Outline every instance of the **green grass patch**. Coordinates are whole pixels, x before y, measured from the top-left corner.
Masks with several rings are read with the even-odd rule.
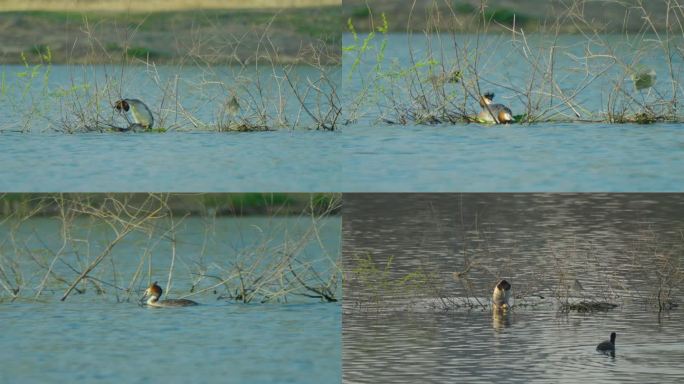
[[[36,44],[32,46],[27,50],[33,54],[35,54],[41,56],[48,55],[50,54],[50,50],[48,45],[46,44]]]
[[[358,6],[360,7],[356,7],[351,11],[350,16],[353,18],[366,18],[370,16],[371,14],[369,7],[365,6]]]
[[[169,56],[168,55],[159,51],[158,51],[143,47],[130,47],[125,50],[126,57],[127,56],[130,58],[135,58],[144,60],[148,59],[156,59],[161,58]]]
[[[485,18],[490,19],[495,22],[506,25],[513,25],[514,21],[518,25],[525,25],[532,19],[525,15],[517,13],[510,9],[500,8],[502,9],[485,10]]]
[[[477,8],[469,3],[460,3],[454,5],[454,11],[458,14],[471,14],[476,12]]]
[[[279,194],[247,193],[245,194],[211,194],[203,195],[202,202],[207,208],[219,208],[227,206],[230,206],[243,209],[270,207],[276,207],[288,205],[293,201],[288,194]]]

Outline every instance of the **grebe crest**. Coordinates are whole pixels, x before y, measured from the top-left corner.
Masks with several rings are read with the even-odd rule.
[[[510,308],[509,300],[511,296],[511,284],[504,279],[502,279],[495,285],[494,290],[492,295],[492,299],[493,309],[506,309]]]
[[[506,106],[502,104],[493,104],[495,93],[489,92],[481,96],[479,102],[482,110],[477,117],[481,122],[506,124],[513,121],[512,111]]]
[[[613,332],[610,335],[610,340],[606,340],[600,343],[596,348],[596,350],[603,353],[610,354],[614,356],[615,350],[615,346],[616,334],[617,333]]]
[[[198,303],[191,300],[185,299],[175,299],[159,300],[163,292],[161,287],[160,287],[155,280],[146,290],[141,300],[142,303],[144,301],[146,305],[154,307],[168,307],[189,306],[198,305]]]
[[[154,121],[152,113],[149,109],[141,100],[135,99],[120,99],[115,102],[113,108],[122,113],[129,112],[130,110],[133,121],[128,128],[122,130],[148,130],[152,128]]]

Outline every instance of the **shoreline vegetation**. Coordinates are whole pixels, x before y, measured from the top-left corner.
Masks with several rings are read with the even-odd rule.
[[[340,200],[340,196],[336,194],[319,194],[245,193],[172,193],[170,194],[157,194],[159,199],[164,200],[168,210],[178,216],[201,216],[205,215],[220,216],[261,216],[284,217],[300,215],[303,211],[318,215],[326,211],[329,215],[340,215],[341,204],[335,202]],[[109,200],[125,201],[131,206],[138,206],[148,199],[151,194],[133,193],[99,193],[95,194],[77,193],[55,194],[33,193],[8,193],[0,195],[0,219],[13,215],[52,216],[60,213],[59,200],[84,200],[93,205],[102,205]]]
[[[422,266],[399,272],[396,268],[393,257],[379,256],[363,252],[345,261],[345,290],[355,293],[345,297],[345,306],[349,311],[368,312],[380,312],[386,310],[407,310],[418,309],[440,311],[491,311],[491,288],[501,277],[501,273],[485,261],[469,256],[463,257],[467,264],[464,269],[448,273]],[[585,264],[579,271],[560,255],[555,261],[557,267],[553,273],[536,275],[534,279],[511,279],[515,286],[512,310],[521,309],[552,308],[561,313],[594,313],[615,310],[629,304],[640,305],[658,313],[677,309],[680,304],[677,287],[684,281],[684,271],[679,261],[679,254],[664,252],[651,260],[635,261],[632,272],[639,276],[639,281],[648,283],[640,287],[623,278],[601,280],[599,260],[593,255],[586,255]],[[456,298],[447,286],[455,281],[460,286],[462,295]],[[635,255],[654,246],[651,239],[643,239],[642,249],[635,250]],[[584,290],[577,279],[594,282],[595,287]],[[488,277],[474,277],[483,273]]]
[[[677,1],[603,0],[551,1],[540,7],[538,1],[470,0],[457,1],[411,0],[406,4],[384,0],[373,1],[351,0],[344,3],[343,12],[349,40],[344,42],[343,53],[348,64],[344,66],[344,79],[362,84],[350,95],[345,95],[344,124],[353,124],[361,120],[371,120],[393,125],[424,125],[486,122],[478,116],[481,98],[492,89],[505,91],[507,98],[517,102],[513,123],[633,123],[684,122],[680,98],[684,91],[680,77],[684,55],[681,45],[684,34],[684,5]],[[398,61],[388,43],[393,32],[406,34],[405,57]],[[506,63],[519,63],[525,73],[516,73],[516,84],[491,76],[498,71],[506,72]],[[561,38],[568,33],[577,36],[577,41],[569,45]],[[648,63],[655,58],[662,64],[656,72]],[[591,93],[599,94],[589,99]]]
[[[183,297],[201,294],[214,295],[217,300],[247,303],[287,303],[299,298],[329,303],[339,301],[341,274],[338,255],[320,236],[325,225],[339,225],[327,219],[339,211],[341,204],[339,195],[242,195],[141,193],[137,194],[74,194],[2,195],[0,205],[5,206],[8,200],[24,198],[25,205],[0,218],[3,235],[0,244],[0,302],[35,301],[51,296],[65,302],[70,296],[91,293],[105,297],[115,297],[117,302],[136,302],[148,284],[157,279],[167,292],[175,278],[181,277],[189,286]],[[212,202],[230,202],[252,196],[252,206],[270,207],[264,220],[235,225],[230,236],[224,236],[225,227],[217,223],[218,210]],[[192,228],[185,220],[193,215],[192,205],[202,205],[201,220],[194,220]],[[271,220],[280,215],[280,207],[286,207],[296,221]],[[218,251],[207,244],[233,242]],[[237,212],[223,212],[237,219],[243,216]],[[48,220],[40,220],[44,215],[49,215]]]
[[[478,20],[473,20],[473,16],[482,16],[493,21],[489,33],[506,32],[514,19],[518,28],[522,28],[528,33],[543,31],[558,15],[567,12],[569,2],[577,5],[576,12],[591,16],[585,25],[576,24],[571,21],[556,26],[559,32],[565,34],[584,34],[587,28],[606,33],[637,33],[643,30],[644,18],[639,9],[641,6],[652,17],[650,21],[658,32],[665,31],[668,27],[667,12],[669,7],[665,1],[615,0],[568,2],[560,0],[541,1],[537,0],[489,0],[484,2],[484,13],[480,12],[483,3],[479,0],[457,0],[453,1],[437,0],[410,0],[406,3],[389,0],[345,0],[343,6],[343,18],[345,25],[350,18],[359,32],[371,32],[378,24],[378,16],[384,14],[391,22],[388,32],[421,32],[431,28],[436,28],[442,31],[453,31],[461,33],[476,33],[480,31]]]
[[[299,129],[333,131],[338,128],[341,106],[337,92],[340,86],[341,34],[338,28],[340,4],[325,0],[322,6],[310,7],[311,0],[263,0],[249,5],[263,5],[258,9],[237,7],[240,2],[227,2],[222,9],[182,10],[180,6],[188,2],[170,2],[163,12],[144,12],[119,4],[110,11],[0,11],[0,40],[6,42],[0,49],[0,100],[7,108],[13,126],[0,127],[1,131],[26,133],[35,130],[65,133],[117,132],[129,130],[131,124],[127,115],[114,113],[112,107],[117,100],[128,98],[142,74],[149,83],[145,103],[150,110],[155,124],[147,132],[256,132]],[[68,71],[67,78],[55,80],[58,65],[60,74]],[[198,80],[185,78],[194,71],[202,75]],[[203,100],[203,105],[187,106],[199,99]],[[218,4],[211,1],[199,1],[192,4]]]
[[[177,0],[147,0],[143,2],[124,1],[116,2],[101,0],[76,1],[72,0],[1,0],[0,5],[0,10],[24,11],[29,10],[50,10],[55,11],[68,10],[120,12],[140,12],[155,11],[160,9],[169,10],[223,9],[269,9],[296,8],[320,6],[341,6],[341,0],[251,0],[247,1],[241,0],[195,0],[191,1]]]
[[[244,64],[263,59],[256,47],[267,42],[278,53],[267,58],[269,62],[281,64],[304,64],[315,60],[326,65],[338,65],[340,55],[339,6],[328,5],[329,1],[324,1],[325,6],[306,6],[312,1],[301,1],[301,6],[288,8],[258,8],[232,7],[188,9],[171,5],[158,6],[153,10],[119,7],[106,11],[91,6],[30,8],[30,2],[25,8],[0,5],[0,39],[4,42],[0,50],[0,64],[45,63],[45,56],[49,51],[51,64],[108,64],[123,61],[133,64],[195,64],[199,61],[211,64]]]

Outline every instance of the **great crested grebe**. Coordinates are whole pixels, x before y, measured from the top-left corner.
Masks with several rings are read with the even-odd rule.
[[[506,124],[513,121],[512,111],[506,106],[502,104],[492,104],[495,94],[490,92],[483,95],[479,100],[482,110],[477,117],[481,122]]]
[[[615,351],[615,346],[616,334],[617,333],[613,332],[610,335],[610,340],[606,340],[600,343],[596,348],[597,351],[604,353],[609,353],[614,355]]]
[[[162,288],[155,282],[146,289],[146,290],[143,296],[140,301],[142,302],[144,301],[146,305],[154,307],[172,307],[191,306],[198,305],[198,303],[191,300],[185,299],[173,299],[159,300],[162,294]]]
[[[502,280],[497,283],[495,287],[492,295],[492,299],[493,309],[507,309],[510,307],[509,300],[511,296],[511,284],[504,280]]]
[[[153,126],[154,120],[151,112],[147,106],[140,100],[136,99],[119,99],[114,104],[114,108],[118,111],[122,113],[130,111],[133,119],[133,121],[125,131],[130,130],[136,131],[141,130],[150,130]]]

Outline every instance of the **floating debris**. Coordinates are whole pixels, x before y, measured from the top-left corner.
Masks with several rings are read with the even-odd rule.
[[[569,303],[565,303],[561,305],[561,310],[566,312],[573,311],[583,313],[592,312],[609,311],[619,306],[610,302],[596,301],[579,301],[581,302]]]

